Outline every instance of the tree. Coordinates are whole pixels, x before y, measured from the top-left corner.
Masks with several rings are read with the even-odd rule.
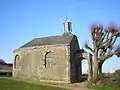
[[[120,57],[120,47],[119,45],[115,52],[118,52],[116,53],[117,57]]]
[[[114,55],[117,55],[119,58],[120,54],[120,46],[116,49],[113,48],[114,45],[118,37],[120,37],[120,30],[114,25],[112,24],[107,27],[109,28],[104,28],[103,25],[92,25],[91,30],[91,35],[93,43],[93,48],[91,48],[88,44],[88,43],[85,44],[85,48],[90,50],[92,52],[93,56],[93,74],[92,78],[95,82],[97,79],[97,77],[99,73],[102,73],[102,66],[103,64],[106,60]]]

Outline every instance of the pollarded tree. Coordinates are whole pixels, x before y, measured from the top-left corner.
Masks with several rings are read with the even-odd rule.
[[[120,48],[116,48],[118,49],[114,50],[113,46],[115,43],[118,37],[120,37],[120,31],[115,25],[111,25],[107,28],[104,28],[103,25],[93,25],[91,28],[91,35],[93,43],[93,48],[89,47],[87,43],[85,45],[86,48],[90,50],[93,54],[93,71],[94,69],[93,74],[93,80],[96,80],[99,73],[102,73],[102,66],[103,64],[106,60],[114,55],[120,56]]]

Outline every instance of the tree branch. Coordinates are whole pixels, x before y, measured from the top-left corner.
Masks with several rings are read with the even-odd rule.
[[[110,53],[104,57],[104,61],[105,60],[113,56],[115,53],[113,52],[114,53]]]
[[[106,40],[108,40],[110,33],[109,31],[106,37]]]
[[[112,41],[113,36],[109,36],[111,37],[107,40],[107,39],[102,43],[101,44],[99,48],[99,49],[103,49],[102,48],[108,46]],[[108,48],[109,47],[107,47],[107,48]]]
[[[91,50],[89,51],[93,52],[93,49],[92,48],[87,45],[89,44],[85,44],[85,48]]]
[[[97,60],[99,60],[99,62],[104,61],[113,56],[114,55],[116,54],[113,52],[111,53],[110,53],[107,55],[105,55],[101,57]]]
[[[102,43],[105,38],[107,34],[107,32],[105,32],[103,36],[101,38],[99,42],[99,45]]]
[[[118,36],[115,36],[115,38],[111,44],[112,47],[113,45],[116,41]]]

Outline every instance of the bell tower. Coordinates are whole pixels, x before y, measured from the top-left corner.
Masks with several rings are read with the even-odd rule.
[[[65,22],[64,23],[64,33],[68,33],[72,32],[72,25],[71,21],[66,18]]]

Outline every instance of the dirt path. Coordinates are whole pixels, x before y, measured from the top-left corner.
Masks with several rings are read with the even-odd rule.
[[[82,83],[76,83],[74,84],[65,84],[61,87],[68,89],[73,90],[86,90],[85,87],[86,86]]]

